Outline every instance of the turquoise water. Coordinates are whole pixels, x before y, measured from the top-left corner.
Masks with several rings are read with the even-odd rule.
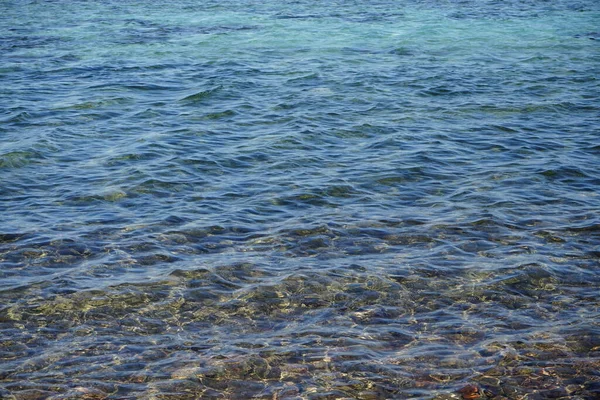
[[[13,399],[251,399],[451,399],[467,383],[481,387],[481,398],[536,399],[553,398],[594,399],[600,397],[600,80],[600,4],[594,0],[500,1],[191,1],[6,1],[0,7],[0,398]]]

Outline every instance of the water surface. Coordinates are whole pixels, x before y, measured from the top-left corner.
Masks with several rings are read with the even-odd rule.
[[[81,1],[63,2],[8,0],[0,5],[0,395],[6,399],[87,398],[445,399],[470,382],[506,398],[597,398],[600,394],[600,264],[600,128],[600,5],[594,0],[502,1],[245,1]]]

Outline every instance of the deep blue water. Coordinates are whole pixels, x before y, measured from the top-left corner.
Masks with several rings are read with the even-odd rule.
[[[0,398],[13,399],[250,399],[449,399],[468,383],[481,387],[481,398],[536,399],[553,398],[596,399],[600,391],[600,2],[585,0],[216,1],[5,1],[0,4]]]

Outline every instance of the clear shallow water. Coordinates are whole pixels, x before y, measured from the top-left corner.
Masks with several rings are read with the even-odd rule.
[[[0,6],[0,329],[0,396],[4,398],[375,398],[447,398],[469,382],[507,398],[596,398],[600,392],[599,262],[600,50],[600,8],[595,1],[479,1],[261,2],[116,2],[3,2]]]

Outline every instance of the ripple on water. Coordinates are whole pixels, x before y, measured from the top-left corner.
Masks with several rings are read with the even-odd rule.
[[[0,398],[99,399],[146,398],[414,398],[443,400],[476,393],[499,398],[597,398],[599,351],[598,305],[600,233],[597,159],[598,67],[596,32],[598,4],[592,0],[419,2],[250,2],[181,0],[164,7],[155,2],[18,3],[4,2],[0,14],[0,135]]]

